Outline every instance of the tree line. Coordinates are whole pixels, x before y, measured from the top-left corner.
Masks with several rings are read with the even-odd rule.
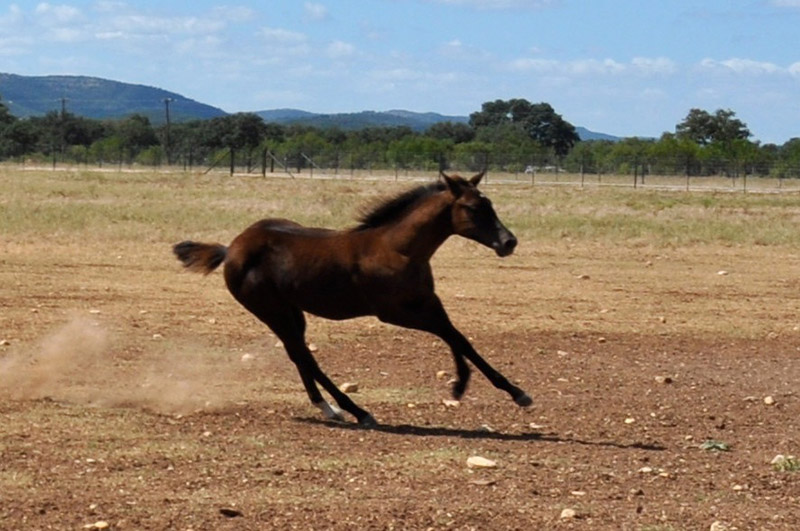
[[[794,138],[781,145],[753,142],[748,127],[729,110],[707,111],[693,108],[672,132],[665,132],[658,140],[630,137],[615,141],[593,140],[581,141],[574,127],[546,103],[531,103],[524,99],[492,100],[470,115],[468,123],[441,122],[420,133],[408,127],[370,127],[354,130],[315,127],[306,125],[266,123],[256,114],[240,113],[211,119],[153,125],[148,118],[137,113],[119,120],[98,120],[77,116],[65,110],[51,112],[43,116],[17,119],[0,100],[0,160],[106,165],[182,165],[187,168],[227,165],[247,169],[300,171],[315,167],[345,171],[349,169],[396,169],[435,170],[442,164],[476,170],[487,164],[493,169],[511,172],[561,171],[601,174],[702,175],[800,177],[800,138]]]

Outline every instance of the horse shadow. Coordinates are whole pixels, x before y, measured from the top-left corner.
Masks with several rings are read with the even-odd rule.
[[[438,426],[422,426],[406,424],[379,424],[368,428],[357,424],[315,418],[303,417],[294,420],[306,424],[351,431],[362,431],[366,430],[394,435],[417,437],[434,437],[457,438],[472,440],[501,441],[506,442],[525,442],[566,443],[588,446],[651,451],[666,451],[666,447],[656,443],[647,443],[641,442],[623,443],[607,440],[590,440],[567,436],[562,436],[556,433],[531,432],[525,433],[507,433],[482,429],[469,429]]]

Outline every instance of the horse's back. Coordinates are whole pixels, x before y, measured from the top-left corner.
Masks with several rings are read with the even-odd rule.
[[[358,243],[353,240],[360,238],[347,232],[309,227],[284,219],[265,219],[253,224],[235,238],[229,247],[225,267],[225,278],[231,293],[246,306],[259,301],[273,300],[291,304],[305,311],[332,318],[345,318],[364,314],[365,310],[355,295],[357,290],[354,281],[354,273],[357,269]]]

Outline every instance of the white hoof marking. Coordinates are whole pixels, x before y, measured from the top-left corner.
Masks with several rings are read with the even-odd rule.
[[[323,414],[327,419],[339,421],[344,421],[343,411],[335,405],[332,405],[327,402],[323,400],[323,401],[313,404],[321,410]]]

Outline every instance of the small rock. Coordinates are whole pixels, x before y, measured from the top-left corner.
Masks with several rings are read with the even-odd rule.
[[[230,518],[242,517],[243,515],[244,514],[240,511],[235,509],[227,508],[221,508],[219,511],[221,515]]]
[[[775,399],[771,396],[766,396],[763,400],[764,404],[769,405],[774,405],[775,403]]]
[[[460,401],[451,399],[443,399],[442,401],[443,405],[444,405],[449,408],[455,408],[460,406]]]
[[[584,491],[571,491],[571,495],[578,497],[581,497],[586,495],[586,492]]]
[[[486,433],[494,433],[497,431],[489,425],[487,424],[482,424],[479,429],[479,431]]]
[[[212,325],[217,323],[217,320],[214,318],[209,318],[208,321],[209,324],[213,324]]]
[[[437,380],[443,380],[447,377],[448,373],[446,371],[442,370],[438,371],[437,370],[436,376]]]
[[[98,309],[91,309],[90,308],[89,313],[93,315],[97,315],[101,313],[102,312]]]
[[[729,272],[725,270],[721,270],[716,273],[720,276],[725,276],[729,275]]]
[[[108,529],[109,527],[109,523],[105,521],[98,521],[91,524],[84,525],[83,528],[86,529],[95,529],[93,530]]]
[[[557,353],[558,356],[565,357],[569,355],[570,354],[566,351],[562,350],[558,350]]]
[[[283,342],[279,340],[275,343],[274,347],[277,348],[283,348],[284,346]]]
[[[653,379],[658,383],[663,384],[671,384],[673,381],[671,377],[667,376],[657,376]]]
[[[741,485],[737,484],[735,485],[733,485],[732,490],[739,492],[745,490],[745,487]]]
[[[625,424],[632,424],[636,422],[636,421],[634,418],[630,417],[628,419],[627,417],[624,421]]]
[[[314,343],[310,343],[306,346],[308,346],[309,351],[313,353],[318,351],[319,349],[319,347]]]
[[[711,440],[707,440],[700,444],[700,448],[707,451],[722,451],[726,452],[731,450],[730,445],[726,443],[721,441]]]
[[[247,353],[246,353],[242,355],[241,360],[241,361],[246,363],[251,361],[255,358],[254,355]]]
[[[709,531],[727,531],[728,527],[723,523],[719,521],[716,521],[711,524]]]
[[[9,340],[5,339],[1,339],[3,340],[0,340],[0,346],[8,346],[11,344]]]
[[[577,517],[577,511],[573,509],[569,508],[564,508],[560,514],[560,518],[565,520],[568,519],[573,519]]]
[[[601,336],[602,337],[598,337],[597,342],[601,344],[608,342],[606,338]]]
[[[638,471],[639,473],[648,474],[653,472],[653,468],[648,466],[647,466],[640,468]]]
[[[591,277],[587,274],[582,274],[577,276],[577,279],[582,280],[589,280]]]
[[[159,333],[156,333],[152,335],[152,339],[155,340],[159,340],[163,339],[163,335]]]
[[[778,454],[771,460],[771,464],[774,465],[780,465],[786,462],[787,458],[786,456],[782,454]]]
[[[498,464],[494,461],[480,456],[471,456],[466,460],[468,468],[496,468]]]
[[[340,386],[340,390],[345,393],[355,393],[359,391],[359,386],[357,383],[353,382],[345,382]]]
[[[667,322],[667,318],[663,316],[659,317],[659,322],[663,324],[666,324]]]
[[[496,480],[483,479],[479,479],[477,480],[473,480],[469,482],[470,484],[478,486],[492,486],[496,484]]]

